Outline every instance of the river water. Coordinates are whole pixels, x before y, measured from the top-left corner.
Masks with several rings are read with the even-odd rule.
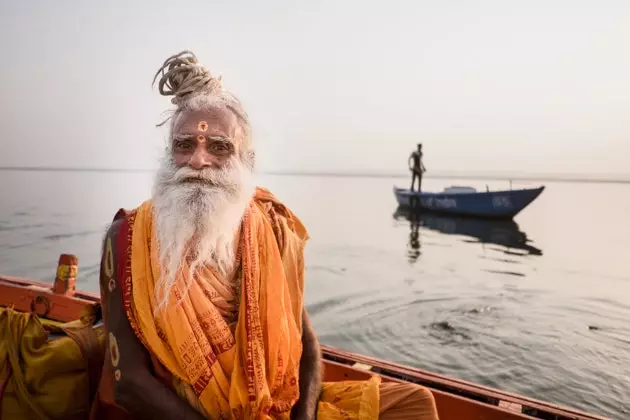
[[[392,185],[406,186],[409,180],[389,178],[265,176],[259,180],[298,214],[312,235],[307,247],[306,304],[322,343],[406,364],[617,419],[630,419],[630,184],[545,182],[547,190],[513,222],[485,222],[430,216],[413,216],[397,210]],[[72,253],[79,256],[79,288],[97,292],[100,239],[118,207],[133,208],[149,196],[152,173],[0,171],[0,273],[52,282],[59,253]],[[428,180],[423,183],[426,190],[439,190],[448,185],[469,185],[482,189],[510,188],[507,181]],[[513,189],[539,184],[514,182]]]

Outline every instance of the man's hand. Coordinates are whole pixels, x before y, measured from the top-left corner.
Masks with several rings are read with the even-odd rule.
[[[291,411],[291,419],[300,420],[315,420],[317,413],[317,409],[321,388],[322,379],[321,356],[321,349],[315,332],[310,323],[306,309],[304,309],[302,319],[302,334],[303,350],[300,362],[299,376],[300,398]]]

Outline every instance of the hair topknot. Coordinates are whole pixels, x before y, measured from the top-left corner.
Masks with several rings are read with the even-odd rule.
[[[218,93],[222,88],[221,77],[213,77],[207,68],[199,63],[194,53],[186,50],[172,56],[167,59],[156,73],[153,80],[153,85],[160,75],[158,86],[160,94],[166,96],[173,96],[171,102],[176,105],[180,105],[186,100],[193,96],[203,93],[209,94]]]

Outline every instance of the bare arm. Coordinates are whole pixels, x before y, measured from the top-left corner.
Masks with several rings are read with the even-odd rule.
[[[105,238],[103,256],[101,262],[100,280],[102,304],[105,309],[106,316],[105,320],[111,359],[111,365],[106,367],[112,369],[112,374],[115,379],[115,399],[117,404],[140,419],[182,419],[201,420],[205,418],[157,379],[151,372],[150,356],[133,331],[124,311],[121,291],[115,279],[117,271],[116,264],[116,235],[119,225],[117,220],[111,226]],[[110,259],[107,254],[108,241],[110,241],[113,254]]]
[[[302,336],[303,350],[300,362],[299,376],[300,398],[292,410],[291,415],[291,419],[301,419],[311,420],[316,418],[316,411],[321,389],[322,376],[321,357],[321,351],[318,339],[314,330],[311,325],[306,309],[304,309],[302,318],[303,330]]]

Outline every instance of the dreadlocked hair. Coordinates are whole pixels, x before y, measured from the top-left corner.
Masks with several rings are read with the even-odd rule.
[[[168,58],[156,73],[153,79],[153,86],[158,80],[158,89],[160,94],[164,96],[172,96],[171,101],[176,107],[165,120],[157,126],[161,126],[171,120],[171,136],[176,121],[183,112],[188,111],[210,110],[220,108],[228,109],[236,116],[244,135],[242,151],[246,153],[248,158],[253,159],[251,128],[249,118],[240,101],[231,93],[223,88],[221,76],[215,78],[207,68],[200,64],[196,56],[192,51],[185,50]]]

